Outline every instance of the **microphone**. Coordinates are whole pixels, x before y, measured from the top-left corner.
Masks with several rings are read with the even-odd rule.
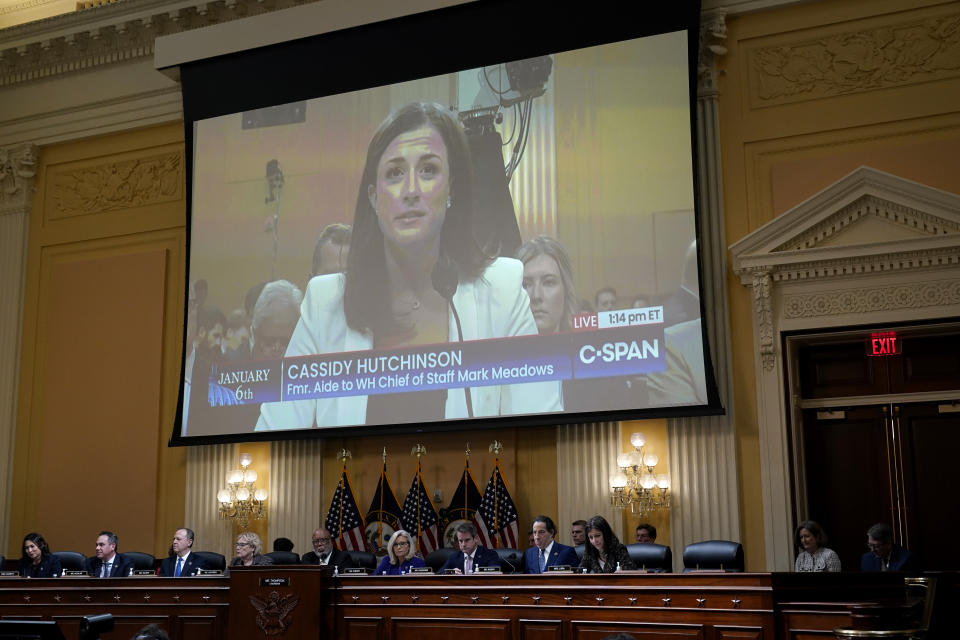
[[[459,278],[458,270],[455,262],[447,256],[442,250],[431,273],[431,281],[434,288],[449,304],[452,311],[457,329],[459,342],[463,342],[461,322],[453,298],[458,288]],[[469,388],[465,386],[464,391],[468,416],[473,419],[472,399]]]
[[[446,300],[451,301],[458,288],[459,275],[456,263],[441,251],[431,273],[431,281],[434,289]]]
[[[517,573],[518,571],[516,566],[505,557],[504,556],[500,556],[500,560],[502,564],[504,564],[508,565],[511,569],[511,573]]]

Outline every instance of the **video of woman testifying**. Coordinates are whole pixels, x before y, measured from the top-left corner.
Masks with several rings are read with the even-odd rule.
[[[365,426],[417,425],[505,416],[567,418],[678,406],[694,410],[708,406],[696,241],[687,30],[680,30],[195,121],[193,132],[192,215],[181,437]]]

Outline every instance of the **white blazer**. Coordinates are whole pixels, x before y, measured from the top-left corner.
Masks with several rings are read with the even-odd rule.
[[[464,341],[535,334],[537,330],[527,294],[522,287],[523,266],[521,262],[508,258],[498,258],[488,266],[481,279],[460,282],[453,299],[460,318]],[[347,326],[343,306],[343,274],[327,274],[311,279],[301,307],[301,315],[284,357],[368,350],[373,348],[373,335],[355,331]],[[256,431],[341,426],[364,424],[366,419],[367,395],[352,396],[261,404],[261,416],[256,425]],[[550,381],[508,385],[479,386],[470,388],[474,417],[542,413],[562,410],[560,381]],[[467,418],[464,390],[449,389],[445,406],[445,418]],[[449,314],[448,336],[458,336],[452,310]]]

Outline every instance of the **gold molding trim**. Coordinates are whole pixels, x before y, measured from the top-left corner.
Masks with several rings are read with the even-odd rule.
[[[183,200],[184,170],[184,153],[177,151],[84,167],[57,173],[51,176],[52,210],[47,219],[54,220],[96,213],[102,213]]]
[[[906,284],[893,287],[886,286],[840,290],[784,296],[783,305],[785,319],[809,318],[833,315],[860,314],[935,306],[951,306],[960,304],[960,280],[937,281]]]
[[[925,18],[790,43],[783,43],[750,50],[748,54],[749,82],[748,96],[752,107],[764,107],[865,92],[891,87],[906,86],[936,80],[960,77],[960,12],[942,16]]]

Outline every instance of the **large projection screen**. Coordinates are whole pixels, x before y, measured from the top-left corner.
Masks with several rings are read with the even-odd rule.
[[[290,52],[270,50],[254,65],[249,56],[183,72],[190,161],[189,274],[181,405],[173,443],[530,424],[720,412],[702,325],[698,264],[691,50],[690,10],[615,32],[598,19],[532,36],[523,47],[447,34],[415,45],[401,37],[453,29],[467,19],[502,20],[488,25],[491,37],[514,22],[534,21],[534,5],[504,14],[497,3],[438,12],[323,37]],[[343,55],[325,83],[314,78],[297,87],[279,86],[268,68],[304,52],[352,50],[361,45],[368,55],[360,62]],[[204,85],[191,100],[191,87],[215,76],[223,92]]]

